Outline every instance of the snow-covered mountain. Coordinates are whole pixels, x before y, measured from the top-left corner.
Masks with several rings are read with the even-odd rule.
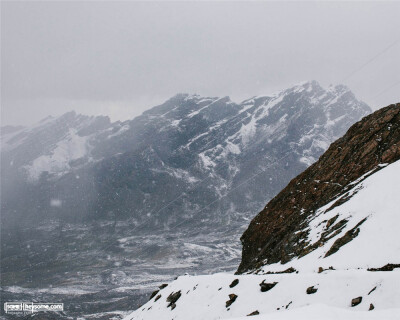
[[[343,85],[324,89],[312,80],[271,96],[254,97],[237,104],[226,98],[206,98],[195,95],[180,94],[131,121],[111,123],[107,117],[89,117],[68,113],[56,119],[48,118],[32,128],[19,129],[2,135],[2,173],[4,192],[3,211],[31,223],[52,215],[56,204],[60,204],[56,214],[70,221],[98,218],[132,219],[132,223],[139,224],[145,220],[161,228],[171,227],[185,218],[213,222],[222,219],[224,223],[260,209],[263,203],[274,196],[288,181],[315,161],[328,147],[330,143],[342,135],[350,125],[370,112],[370,108],[360,101]],[[18,198],[14,197],[16,187],[20,191]],[[223,201],[213,202],[223,196]],[[36,189],[42,189],[38,197]]]
[[[153,294],[149,302],[128,316],[125,320],[166,319],[246,319],[248,315],[261,319],[399,319],[400,309],[400,244],[398,240],[400,197],[400,103],[379,110],[351,127],[346,135],[331,145],[327,152],[316,163],[290,182],[288,186],[279,193],[252,222],[242,237],[243,247],[243,256],[239,274],[222,273],[202,276],[183,276]]]
[[[203,273],[232,270],[238,266],[240,254],[239,237],[251,218],[293,178],[318,159],[332,141],[343,135],[350,125],[371,112],[369,107],[355,98],[349,89],[341,85],[324,89],[315,81],[303,83],[273,95],[255,97],[236,104],[227,97],[220,98],[181,94],[129,121],[111,123],[107,117],[91,117],[68,113],[58,118],[46,118],[33,127],[25,128],[12,127],[2,128],[1,146],[2,214],[2,283],[11,297],[27,285],[36,288],[52,286],[61,292],[67,287],[74,292],[86,292],[85,298],[93,298],[99,290],[110,298],[122,286],[146,291],[157,283],[187,271]],[[130,299],[120,299],[120,303],[104,308],[88,303],[86,312],[135,309]]]

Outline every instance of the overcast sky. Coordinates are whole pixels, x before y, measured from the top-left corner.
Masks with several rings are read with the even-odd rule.
[[[1,106],[2,124],[30,124],[50,114],[56,116],[73,109],[79,113],[110,115],[113,120],[130,118],[180,92],[193,93],[208,96],[229,96],[237,102],[251,96],[271,93],[305,80],[318,80],[322,86],[341,83],[348,85],[358,97],[375,109],[400,100],[400,2],[159,2],[40,2],[1,2]]]

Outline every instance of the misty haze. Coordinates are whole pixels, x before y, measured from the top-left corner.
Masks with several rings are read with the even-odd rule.
[[[400,177],[400,61],[399,2],[14,2],[2,1],[1,12],[1,319],[246,319],[249,315],[259,319],[399,319],[400,307],[399,181]],[[61,310],[42,305],[62,303]]]

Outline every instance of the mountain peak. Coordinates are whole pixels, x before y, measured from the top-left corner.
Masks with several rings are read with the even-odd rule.
[[[334,93],[338,94],[342,94],[347,92],[351,92],[351,90],[345,85],[344,84],[330,85],[326,88],[322,87],[318,81],[314,80],[310,80],[308,81],[304,81],[297,84],[283,91],[292,91],[299,92],[303,91],[310,92],[320,92],[325,91]]]
[[[344,92],[351,91],[346,85],[342,84],[337,84],[339,85],[335,85],[334,88],[336,91],[340,92]]]
[[[324,90],[322,86],[315,80],[310,80],[306,81],[303,81],[295,85],[288,89],[286,90],[292,90],[297,92],[305,90],[305,91],[310,92],[315,91]]]

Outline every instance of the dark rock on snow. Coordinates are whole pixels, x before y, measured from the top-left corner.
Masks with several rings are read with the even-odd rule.
[[[265,280],[263,280],[263,282],[259,284],[260,286],[261,293],[262,292],[266,292],[270,290],[275,287],[278,282],[269,283],[265,283]]]
[[[278,274],[293,273],[298,271],[295,268],[291,267],[282,271],[269,271],[265,273],[267,274]]]
[[[375,308],[373,304],[371,303],[369,307],[369,311],[373,310]]]
[[[259,311],[257,310],[255,311],[254,311],[251,313],[246,316],[250,316],[259,315]]]
[[[336,270],[331,266],[327,269],[325,269],[321,267],[318,268],[318,273],[322,273],[323,271],[330,270]]]
[[[353,307],[358,305],[362,302],[362,298],[361,296],[356,298],[355,298],[351,300],[351,306]]]
[[[156,296],[159,291],[160,290],[157,290],[153,291],[149,299],[150,300],[155,296]]]
[[[233,303],[234,303],[238,296],[235,294],[229,294],[229,300],[226,301],[226,308],[230,307],[232,304]]]
[[[366,221],[366,217],[365,219],[361,220],[355,227],[346,232],[344,236],[339,238],[334,242],[332,246],[325,255],[325,257],[327,257],[335,253],[343,246],[349,242],[357,236],[360,230],[358,227],[363,223]]]
[[[390,263],[380,268],[369,268],[366,270],[371,271],[392,271],[396,268],[400,268],[400,264],[390,264]]]
[[[168,306],[166,307],[171,307],[171,310],[175,308],[176,307],[176,303],[181,296],[181,292],[180,290],[177,292],[173,292],[167,297],[166,301],[169,302]]]
[[[312,287],[308,287],[306,291],[307,294],[313,294],[317,292],[319,290],[316,288],[313,287],[315,286],[310,286]]]
[[[228,286],[231,288],[235,287],[239,282],[239,279],[234,279],[236,280],[233,280],[231,284]]]
[[[375,291],[377,287],[375,287],[369,291],[368,295],[369,295],[374,291]]]

